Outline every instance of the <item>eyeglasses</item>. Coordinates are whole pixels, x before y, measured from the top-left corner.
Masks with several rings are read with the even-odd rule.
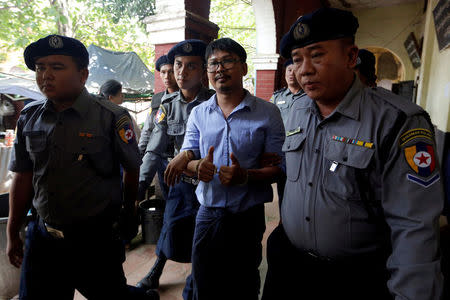
[[[240,60],[238,59],[233,59],[229,58],[231,59],[225,59],[221,61],[212,61],[207,63],[207,72],[212,73],[217,71],[220,65],[224,68],[222,69],[228,70],[234,67],[235,63],[240,62]]]

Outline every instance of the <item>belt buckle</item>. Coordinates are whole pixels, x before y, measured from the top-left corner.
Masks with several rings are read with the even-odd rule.
[[[57,229],[52,227],[46,223],[44,221],[44,224],[48,233],[53,237],[58,239],[62,239],[64,238],[64,234],[63,231]]]

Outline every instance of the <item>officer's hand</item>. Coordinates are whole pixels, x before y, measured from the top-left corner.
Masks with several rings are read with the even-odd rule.
[[[215,147],[211,146],[208,151],[208,154],[203,159],[198,162],[197,172],[197,176],[199,180],[206,182],[208,182],[212,180],[217,170],[216,166],[213,163],[213,156],[214,148]]]
[[[186,155],[185,151],[181,152],[170,161],[164,173],[164,180],[168,186],[172,186],[179,182],[181,174],[185,171],[189,162],[190,161]]]
[[[23,244],[21,239],[20,238],[19,234],[16,234],[16,235],[12,237],[8,236],[7,241],[6,253],[9,259],[10,263],[14,266],[18,268],[20,268],[21,265],[23,260]]]
[[[139,219],[138,220],[137,210],[135,206],[129,206],[131,207],[126,207],[122,208],[119,218],[119,234],[121,239],[126,241],[130,241],[137,235],[138,231]]]
[[[261,168],[268,167],[276,166],[280,164],[281,162],[281,158],[277,153],[267,152],[265,153],[263,153],[259,158],[259,163]]]
[[[247,170],[240,167],[240,165],[237,159],[232,152],[230,155],[231,162],[232,162],[231,166],[221,166],[219,172],[219,178],[222,184],[228,186],[236,185],[245,183],[247,179]]]

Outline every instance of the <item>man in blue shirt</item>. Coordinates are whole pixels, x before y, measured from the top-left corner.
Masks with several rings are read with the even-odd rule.
[[[201,205],[197,215],[192,257],[192,271],[195,299],[258,299],[260,281],[258,269],[262,256],[261,240],[265,230],[264,203],[272,201],[273,196],[271,184],[282,171],[281,166],[273,166],[261,167],[259,160],[264,153],[275,153],[282,157],[281,147],[284,140],[284,126],[279,110],[275,105],[253,96],[243,88],[242,77],[247,74],[246,52],[239,44],[228,38],[223,38],[209,44],[206,52],[208,79],[216,91],[216,95],[193,109],[188,121],[184,142],[181,150],[191,154],[180,153],[176,164],[171,162],[166,170],[166,182],[170,182],[179,169],[183,169],[188,173],[194,174],[201,180],[196,191],[197,197]]]

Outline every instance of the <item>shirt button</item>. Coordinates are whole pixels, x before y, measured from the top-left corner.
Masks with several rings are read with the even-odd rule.
[[[313,186],[313,183],[311,182],[308,183],[309,186]]]
[[[58,125],[62,125],[63,124],[62,121],[58,121]]]
[[[310,221],[310,217],[305,217],[305,219],[308,223]]]
[[[348,157],[343,157],[343,161],[346,162],[348,159]]]
[[[320,153],[320,149],[315,149],[314,152],[316,153]]]

